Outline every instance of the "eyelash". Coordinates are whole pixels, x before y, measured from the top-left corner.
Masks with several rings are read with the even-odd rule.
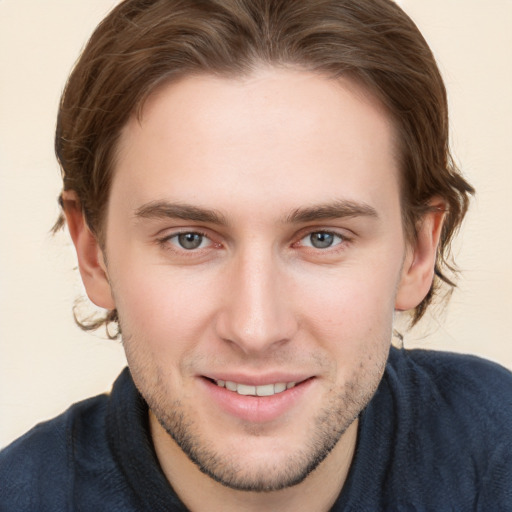
[[[190,253],[190,257],[191,255],[212,246],[222,247],[220,243],[215,243],[209,235],[199,230],[183,230],[161,238],[157,239],[158,244],[165,249],[180,253]],[[291,247],[296,247],[299,243],[315,234],[319,234],[332,236],[341,240],[337,243],[320,249],[310,245],[302,245],[306,250],[324,253],[335,253],[345,249],[347,245],[352,242],[352,238],[335,231],[324,229],[316,229],[307,232],[301,235],[298,241],[293,243]],[[177,239],[182,235],[198,235],[203,238],[201,245],[206,238],[211,243],[205,248],[198,247],[198,248],[187,249],[171,242],[173,239]]]
[[[315,231],[310,231],[300,238],[299,243],[306,239],[310,239],[314,235],[326,235],[334,237],[339,239],[339,242],[328,246],[323,248],[315,247],[312,245],[304,245],[302,246],[315,251],[327,252],[331,252],[340,250],[339,246],[344,246],[351,240],[345,235],[335,231],[325,230],[313,230]]]
[[[176,246],[172,242],[173,239],[177,239],[182,235],[198,235],[202,237],[209,240],[211,244],[215,244],[206,233],[200,231],[194,230],[183,230],[161,238],[157,239],[159,245],[168,250],[173,250],[177,252],[197,252],[197,249],[187,249],[183,247],[179,248],[177,247],[169,247],[172,246]],[[220,245],[219,243],[214,245]]]

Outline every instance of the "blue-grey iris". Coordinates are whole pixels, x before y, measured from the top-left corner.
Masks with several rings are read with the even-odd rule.
[[[334,240],[334,235],[330,233],[326,232],[315,232],[310,235],[310,240],[313,247],[320,249],[329,247],[333,244]]]
[[[203,235],[196,233],[183,233],[178,235],[178,241],[181,247],[185,249],[190,250],[198,248],[201,244],[203,240]]]

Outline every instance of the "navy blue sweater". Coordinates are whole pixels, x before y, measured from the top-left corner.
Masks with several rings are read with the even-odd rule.
[[[512,374],[498,365],[473,357],[428,351],[392,349],[383,379],[377,392],[360,417],[358,444],[348,478],[333,509],[337,511],[512,511]],[[147,406],[133,384],[129,371],[125,369],[115,383],[111,394],[97,397],[76,404],[56,419],[37,426],[0,453],[0,511],[24,512],[107,511],[186,511],[160,469],[149,434]]]

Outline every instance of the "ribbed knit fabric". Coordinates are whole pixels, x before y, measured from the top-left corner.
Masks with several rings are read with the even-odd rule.
[[[474,357],[429,351],[392,349],[384,377],[376,394],[360,418],[358,444],[348,478],[333,511],[483,511],[512,511],[512,374],[498,365]],[[25,512],[107,511],[112,512],[151,511],[186,511],[160,469],[149,434],[147,406],[133,384],[129,371],[125,369],[117,380],[110,395],[102,395],[76,404],[59,417],[37,426],[0,453],[0,511]]]

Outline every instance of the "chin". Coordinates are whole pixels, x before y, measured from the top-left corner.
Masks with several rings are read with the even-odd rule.
[[[264,433],[264,426],[245,425],[236,436],[236,440],[224,431],[215,436],[209,429],[210,425],[205,421],[200,422],[178,401],[173,402],[171,407],[163,405],[170,402],[158,400],[154,395],[145,397],[152,412],[162,427],[182,451],[197,467],[203,473],[224,486],[235,490],[253,492],[269,492],[281,490],[300,484],[325,460],[341,439],[343,435],[372,397],[380,380],[380,375],[375,375],[373,386],[363,388],[352,382],[330,398],[329,403],[312,418],[292,437],[288,436],[285,428],[280,438],[278,432]]]

